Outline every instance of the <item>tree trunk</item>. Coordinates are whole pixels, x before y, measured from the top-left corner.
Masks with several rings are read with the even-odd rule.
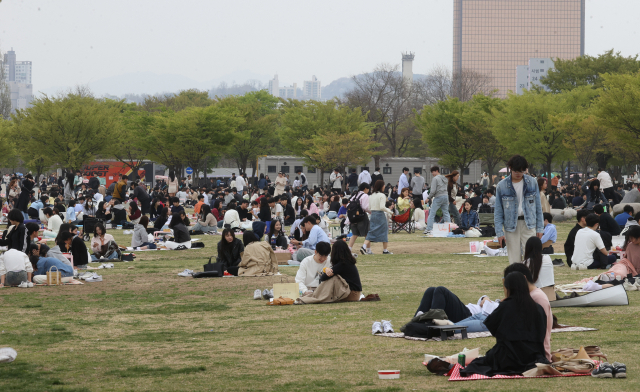
[[[376,167],[380,167],[380,161],[381,157],[378,155],[377,154],[374,158],[374,172]]]
[[[460,169],[460,178],[459,180],[461,184],[464,184],[464,167],[461,166]]]

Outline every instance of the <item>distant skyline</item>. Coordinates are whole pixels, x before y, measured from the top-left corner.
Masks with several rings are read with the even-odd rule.
[[[215,0],[174,2],[149,0],[98,2],[63,0],[48,2],[42,0],[0,1],[0,49],[4,52],[13,48],[19,60],[33,61],[33,92],[96,82],[128,74],[142,73],[178,75],[201,83],[218,80],[225,75],[243,73],[266,76],[265,82],[277,73],[282,85],[301,84],[315,74],[324,87],[336,79],[370,71],[379,63],[400,64],[402,51],[415,51],[414,73],[425,74],[437,65],[452,66],[453,0],[406,0],[395,2],[376,0],[351,0],[347,2],[332,0],[302,2],[287,0],[269,3],[257,0],[232,2]],[[636,19],[640,12],[640,2],[631,0],[586,0],[586,54],[596,55],[612,48],[626,56],[637,54],[639,34]],[[151,85],[149,93],[156,93]],[[200,87],[210,89],[213,85]]]

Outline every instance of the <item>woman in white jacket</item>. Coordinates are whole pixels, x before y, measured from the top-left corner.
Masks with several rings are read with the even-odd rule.
[[[371,210],[370,227],[363,245],[361,249],[361,254],[373,254],[370,247],[372,242],[383,242],[383,254],[392,254],[388,249],[388,224],[385,212],[393,214],[393,212],[385,206],[387,200],[384,191],[384,181],[378,179],[373,187],[373,193],[369,198],[369,206]]]

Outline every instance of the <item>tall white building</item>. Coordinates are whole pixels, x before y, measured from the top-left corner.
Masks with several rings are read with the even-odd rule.
[[[314,74],[311,81],[304,81],[303,93],[304,97],[308,99],[321,100],[321,82],[317,80],[316,76]]]
[[[30,103],[33,98],[32,75],[32,61],[17,61],[15,51],[11,50],[4,54],[3,63],[5,74],[5,79],[11,91],[11,97],[12,111],[29,107]]]
[[[269,81],[269,88],[268,90],[271,95],[278,97],[280,96],[280,93],[278,75],[276,74],[273,79]]]
[[[516,66],[516,92],[519,96],[523,94],[524,90],[528,90],[533,86],[541,87],[541,88],[549,92],[549,88],[543,85],[540,80],[548,75],[549,70],[554,69],[554,61],[550,58],[530,58],[527,66]]]
[[[295,99],[297,95],[297,83],[293,83],[293,85],[288,87],[283,87],[279,89],[279,97],[287,99],[287,98],[291,98]]]
[[[410,52],[406,53],[402,53],[402,75],[404,79],[410,83],[411,83],[413,79],[413,75],[412,66],[414,59],[415,56],[413,52]]]

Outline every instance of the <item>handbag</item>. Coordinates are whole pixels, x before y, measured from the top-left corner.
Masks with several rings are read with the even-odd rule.
[[[47,284],[50,285],[61,285],[62,283],[61,278],[61,274],[56,266],[52,266],[46,273],[47,279]],[[53,268],[55,268],[55,271],[52,271]]]
[[[209,258],[209,262],[208,263],[203,265],[203,268],[205,272],[216,272],[218,277],[222,277],[224,274],[224,264],[219,262],[213,263],[211,261],[213,257],[213,256]]]

